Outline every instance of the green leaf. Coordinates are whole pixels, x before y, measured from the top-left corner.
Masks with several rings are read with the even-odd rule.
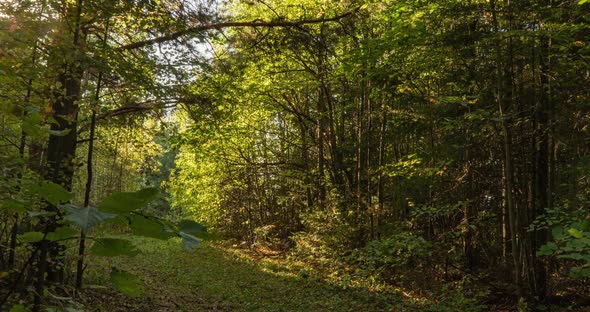
[[[156,220],[152,218],[147,218],[143,216],[139,215],[130,215],[130,226],[132,230],[134,235],[142,236],[165,240],[171,238],[175,234],[165,230],[165,226]]]
[[[579,239],[583,237],[583,233],[577,229],[573,228],[569,228],[571,229],[568,229],[568,232],[572,237],[577,238]]]
[[[580,250],[589,249],[590,251],[590,239],[581,237],[583,238],[579,238],[569,241],[568,240],[567,246],[574,248],[576,250]]]
[[[122,227],[125,227],[129,225],[129,221],[127,216],[125,215],[117,215],[117,217],[107,220],[107,223]]]
[[[188,250],[192,250],[194,249],[200,244],[201,240],[198,238],[194,236],[181,231],[179,234],[182,239],[182,245],[184,249]]]
[[[53,232],[48,233],[46,239],[52,241],[58,241],[78,236],[79,231],[73,228],[66,226],[57,229]]]
[[[590,267],[573,267],[570,271],[570,277],[577,278],[586,278],[590,277]]]
[[[12,199],[7,199],[3,201],[2,201],[0,205],[1,208],[9,212],[25,212],[26,208],[25,203],[18,200]]]
[[[569,259],[576,260],[582,260],[586,258],[582,255],[578,253],[572,253],[570,254],[561,255],[557,258]]]
[[[77,211],[68,215],[63,219],[71,221],[79,225],[85,234],[89,229],[95,225],[99,224],[110,218],[114,218],[118,215],[114,214],[106,213],[102,212],[95,207],[88,207],[82,208]]]
[[[577,4],[580,5],[582,5],[589,2],[590,0],[579,0]]]
[[[122,239],[108,238],[101,238],[96,240],[90,251],[93,255],[106,257],[125,256],[134,256],[140,253],[136,248],[130,241]]]
[[[537,251],[537,256],[549,256],[553,255],[558,248],[558,247],[554,242],[550,242],[545,245],[541,246],[538,252]]]
[[[128,213],[143,208],[150,202],[157,198],[159,194],[159,190],[156,188],[148,188],[135,192],[121,192],[112,194],[103,200],[99,207],[102,211],[116,213]]]
[[[63,205],[59,205],[59,207],[71,213],[73,213],[81,209],[81,207],[75,205],[69,204],[65,204]]]
[[[205,230],[206,228],[202,225],[194,221],[190,220],[182,220],[178,225],[179,229],[184,232],[186,233],[195,234],[199,233]]]
[[[43,240],[44,234],[40,232],[26,232],[26,233],[19,235],[18,238],[21,242],[28,243],[34,243]]]
[[[563,229],[561,226],[555,226],[557,227],[553,227],[551,231],[552,235],[552,236],[555,240],[559,240],[563,238],[564,234]]]
[[[127,272],[114,269],[111,273],[111,281],[116,289],[122,293],[132,297],[138,297],[144,294],[144,290],[143,283],[138,277],[132,274]]]
[[[21,304],[16,304],[18,305],[13,305],[9,312],[24,312],[28,311],[25,306]]]
[[[34,218],[39,217],[43,217],[52,216],[56,214],[55,212],[43,211],[29,211],[28,214],[29,216]]]
[[[45,181],[40,184],[33,187],[32,190],[42,198],[52,204],[56,206],[60,204],[68,201],[73,198],[73,194],[69,192],[60,185],[57,184],[50,181]]]
[[[46,134],[46,129],[44,129],[43,121],[43,117],[39,113],[35,112],[29,112],[23,121],[22,126],[22,131],[29,136],[38,138],[42,138],[45,132]]]

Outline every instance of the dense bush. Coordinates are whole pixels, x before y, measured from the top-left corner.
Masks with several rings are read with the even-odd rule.
[[[421,267],[431,254],[431,250],[432,244],[421,237],[408,232],[403,232],[381,240],[375,240],[371,241],[363,248],[354,250],[350,257],[351,262],[358,264],[364,270],[371,274],[377,275],[386,279],[391,279],[395,278],[395,271],[398,269],[403,269]]]

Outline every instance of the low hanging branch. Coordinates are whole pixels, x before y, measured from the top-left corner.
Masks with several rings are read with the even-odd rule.
[[[190,28],[183,30],[159,37],[129,44],[119,47],[120,50],[130,50],[152,45],[157,43],[161,43],[177,39],[183,36],[197,33],[208,30],[228,28],[233,27],[298,27],[309,24],[315,24],[336,21],[351,15],[360,9],[360,7],[339,15],[329,18],[310,19],[297,21],[286,21],[282,20],[266,21],[234,22],[230,22],[210,23]]]

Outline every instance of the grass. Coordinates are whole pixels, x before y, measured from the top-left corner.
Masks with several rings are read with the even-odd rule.
[[[161,241],[144,238],[133,238],[135,244],[141,249],[142,253],[136,257],[94,258],[87,273],[88,284],[109,285],[108,278],[111,267],[116,267],[138,275],[145,282],[146,292],[145,297],[132,300],[107,294],[100,294],[100,290],[91,291],[91,295],[99,298],[88,302],[97,311],[117,311],[114,306],[126,305],[121,311],[204,311],[216,310],[249,311],[395,311],[407,310],[401,304],[401,296],[376,294],[364,289],[344,288],[304,274],[301,266],[289,266],[285,263],[248,257],[234,250],[230,250],[212,242],[205,242],[194,251],[186,251],[182,249],[178,240]]]

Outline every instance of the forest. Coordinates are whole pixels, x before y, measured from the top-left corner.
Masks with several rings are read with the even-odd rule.
[[[0,311],[454,311],[590,311],[590,0],[0,0]]]

